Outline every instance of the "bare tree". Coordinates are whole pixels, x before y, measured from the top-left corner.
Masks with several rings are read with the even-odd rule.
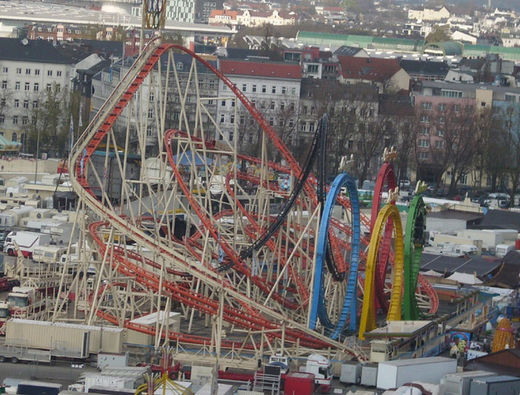
[[[38,144],[40,152],[47,152],[52,155],[63,157],[67,148],[70,127],[71,115],[71,109],[68,90],[60,90],[55,83],[53,86],[40,94],[33,108],[27,109],[27,124],[23,127],[27,137],[26,151],[30,153],[36,153]]]

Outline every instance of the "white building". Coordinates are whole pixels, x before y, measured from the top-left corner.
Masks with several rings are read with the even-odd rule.
[[[444,7],[430,9],[430,8],[417,9],[412,9],[408,10],[408,19],[412,20],[431,21],[439,21],[447,19],[450,17],[450,13],[448,9]]]
[[[296,20],[296,16],[294,13],[276,10],[270,11],[261,11],[245,10],[233,11],[223,9],[225,10],[213,10],[209,18],[209,24],[224,24],[232,26],[237,26],[237,25],[249,27],[260,26],[267,24],[275,26],[290,25],[294,24]]]
[[[466,42],[474,45],[475,44],[477,43],[477,37],[474,36],[470,34],[457,30],[458,31],[454,31],[451,35],[452,40],[464,42]]]
[[[31,111],[39,106],[47,91],[53,89],[58,91],[69,90],[71,86],[71,79],[73,75],[73,67],[72,60],[64,57],[50,42],[43,40],[22,40],[6,38],[0,38],[0,135],[9,141],[23,143],[25,138],[24,128],[30,121]]]
[[[181,22],[194,23],[195,17],[195,0],[167,0],[166,7],[166,20],[171,21]]]
[[[301,67],[297,64],[292,64],[269,62],[252,62],[220,59],[219,68],[250,100],[264,115],[266,121],[282,135],[291,135],[294,139],[297,128],[298,110],[301,82]],[[217,120],[224,135],[231,141],[235,138],[235,133],[241,133],[239,142],[244,143],[254,143],[257,131],[252,126],[257,124],[249,116],[245,108],[234,100],[234,96],[221,80],[219,86],[219,101],[217,109]]]

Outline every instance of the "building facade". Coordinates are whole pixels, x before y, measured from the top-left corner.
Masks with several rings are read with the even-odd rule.
[[[300,96],[300,90],[302,73],[300,65],[270,62],[254,62],[219,59],[219,68],[231,81],[239,89],[248,97],[252,104],[260,110],[271,127],[277,131],[288,144],[297,138],[298,105]],[[219,102],[217,108],[217,120],[224,136],[231,141],[238,137],[244,145],[257,143],[256,124],[244,107],[235,100],[228,87],[220,80],[219,85]]]
[[[23,40],[4,38],[0,38],[0,135],[9,141],[23,145],[26,137],[25,132],[30,122],[37,122],[32,117],[37,109],[44,101],[47,93],[53,91],[59,93],[69,91],[73,72],[73,65],[71,60],[63,56],[50,42],[42,40]]]

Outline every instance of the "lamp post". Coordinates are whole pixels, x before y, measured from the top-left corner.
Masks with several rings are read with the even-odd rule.
[[[40,137],[40,132],[38,128],[37,135],[37,145],[36,154],[35,171],[35,177],[34,182],[36,185],[37,181],[38,167],[39,147]]]

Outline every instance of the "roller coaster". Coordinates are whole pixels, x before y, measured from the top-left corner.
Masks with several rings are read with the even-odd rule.
[[[395,198],[382,207],[382,194],[386,191],[394,196],[396,181],[389,153],[378,177],[370,220],[361,213],[355,181],[344,166],[330,186],[325,185],[327,119],[323,118],[317,128],[306,161],[302,167],[256,107],[217,67],[180,45],[163,43],[157,38],[148,43],[73,146],[69,161],[72,186],[80,198],[77,226],[81,228],[80,251],[82,265],[96,264],[96,278],[90,285],[79,275],[68,284],[63,279],[59,295],[75,290],[75,306],[87,306],[83,320],[90,324],[101,321],[155,336],[156,346],[171,341],[190,347],[209,347],[215,355],[287,352],[296,357],[315,350],[367,359],[356,338],[377,325],[378,310],[389,320],[412,319],[435,312],[439,303],[434,289],[419,275],[420,242],[425,212],[418,194],[408,219],[405,239]],[[259,154],[256,158],[241,153],[238,139],[232,140],[208,108],[214,101],[232,103],[237,121],[245,112],[255,121]],[[160,323],[146,326],[133,323],[134,318],[154,311],[175,309],[183,313],[184,323],[181,332],[173,332]],[[226,95],[208,97],[201,95],[202,71],[216,77],[225,88]],[[119,199],[109,194],[107,170],[110,152],[121,181]],[[176,58],[182,54],[191,58],[189,73],[179,73]],[[168,121],[171,101],[182,105],[179,117],[172,123]],[[65,297],[55,307],[53,320],[64,319]],[[137,172],[129,167],[130,155],[140,163]],[[96,164],[92,157],[102,151],[106,162]],[[285,202],[278,211],[272,207],[275,199]],[[92,262],[91,250],[98,250],[99,260]],[[209,334],[196,326],[196,321],[211,329]],[[317,160],[318,177],[312,172]],[[157,149],[148,148],[152,138]],[[280,180],[290,180],[288,189]],[[239,136],[237,122],[234,135]]]

